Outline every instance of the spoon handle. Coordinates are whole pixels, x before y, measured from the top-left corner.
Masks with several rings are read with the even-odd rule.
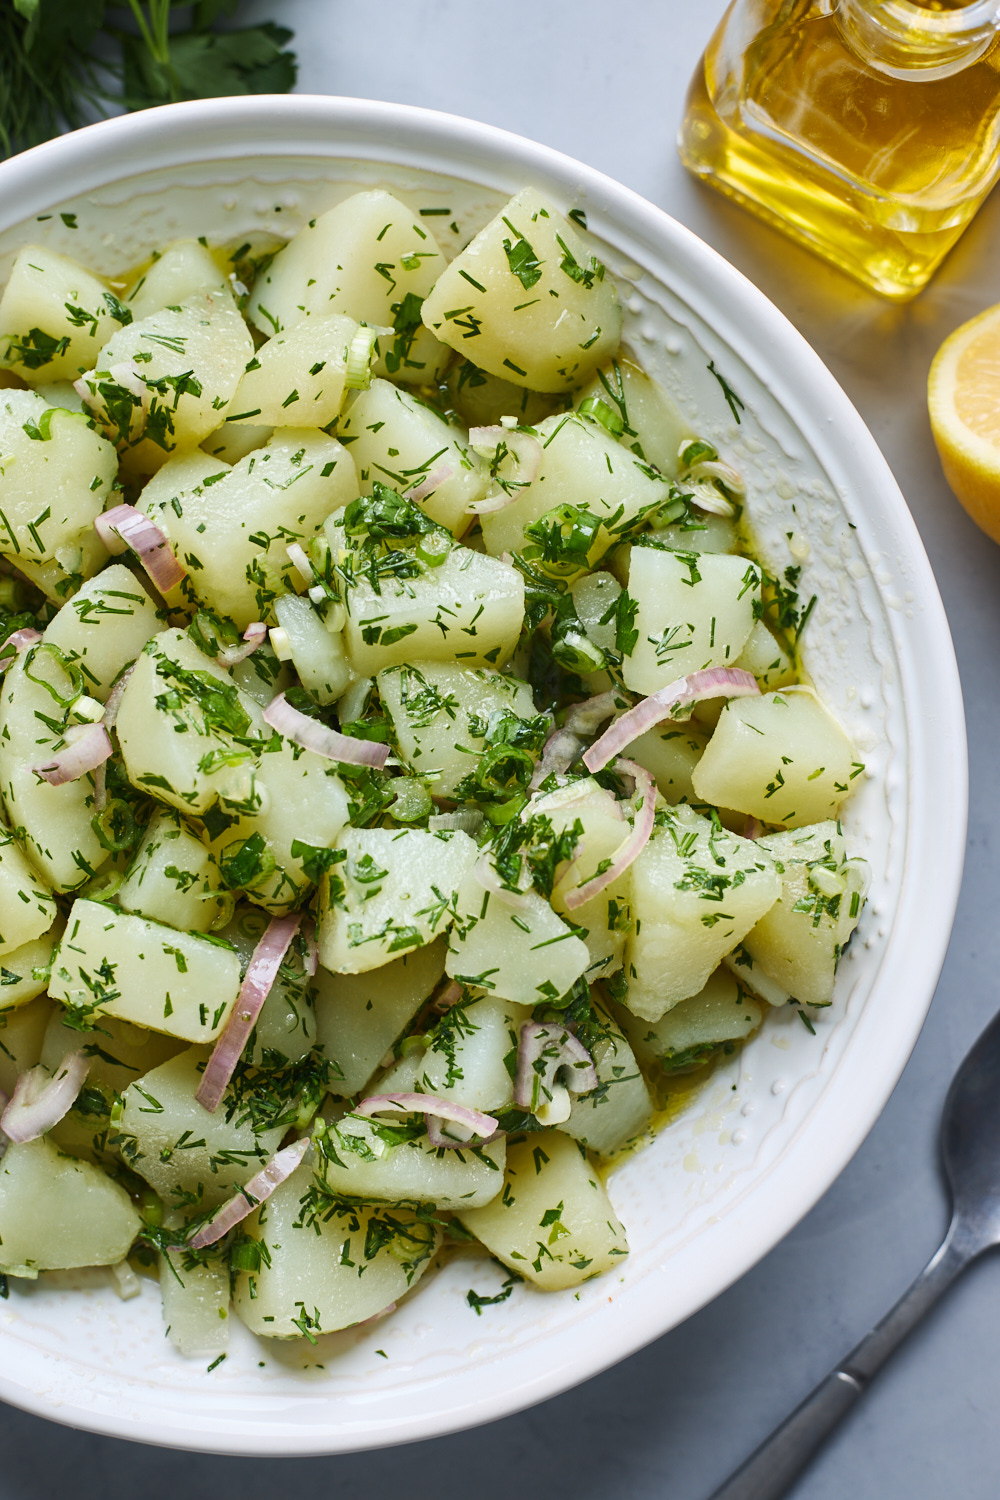
[[[781,1500],[821,1446],[864,1391],[873,1376],[972,1259],[978,1247],[969,1246],[955,1220],[937,1253],[892,1309],[834,1371],[830,1373],[713,1496],[710,1500]]]

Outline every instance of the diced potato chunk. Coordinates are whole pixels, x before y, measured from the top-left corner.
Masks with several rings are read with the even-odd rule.
[[[604,1028],[604,1035],[593,1046],[592,1055],[599,1081],[597,1089],[580,1096],[574,1096],[569,1117],[557,1127],[562,1132],[602,1155],[611,1155],[649,1126],[654,1103],[638,1066],[633,1051],[622,1030],[603,1008],[597,1007],[597,1014]]]
[[[80,669],[88,695],[104,702],[115,679],[123,667],[137,657],[148,640],[162,628],[156,607],[133,573],[119,562],[103,569],[97,577],[85,582],[77,593],[63,606],[44,632],[44,639],[61,650],[69,662]]]
[[[600,370],[575,401],[578,408],[586,400],[602,401],[613,425],[623,424],[619,442],[670,478],[675,478],[680,471],[679,450],[682,444],[693,436],[691,427],[661,387],[628,358],[620,355]]]
[[[184,931],[209,932],[232,906],[216,862],[197,836],[183,821],[175,810],[164,808],[155,813],[147,826],[137,851],[116,894],[116,900],[124,911],[145,916]]]
[[[287,639],[287,648],[300,681],[322,704],[334,704],[350,684],[351,676],[341,630],[332,633],[308,600],[292,594],[278,596],[274,604],[274,613]]]
[[[169,1340],[186,1357],[212,1357],[225,1351],[229,1344],[229,1316],[230,1286],[229,1267],[223,1255],[204,1262],[185,1264],[183,1252],[169,1252],[161,1256],[159,1276],[163,1317]]]
[[[772,691],[793,683],[796,675],[795,663],[781,644],[763,622],[756,620],[737,661],[732,664],[751,672],[757,679],[762,691]]]
[[[242,420],[224,422],[202,442],[201,448],[207,454],[232,466],[252,452],[265,446],[274,432],[274,426],[258,424]],[[213,465],[213,470],[218,471],[218,465]]]
[[[345,858],[327,872],[320,887],[320,911],[318,937],[320,961],[333,972],[358,973],[381,966],[401,953],[430,942],[453,921],[461,882],[477,858],[475,841],[460,831],[432,833],[416,829],[346,829],[340,839]]]
[[[129,288],[124,300],[134,320],[141,320],[166,308],[176,306],[199,293],[228,291],[226,278],[210,251],[197,240],[185,240],[174,243],[156,258]]]
[[[245,420],[275,426],[294,426],[301,428],[324,428],[336,418],[343,404],[349,349],[359,326],[353,318],[336,315],[309,319],[269,339],[256,352],[233,397],[230,422]]]
[[[36,873],[14,836],[6,829],[0,826],[0,955],[6,955],[40,937],[50,929],[58,914],[56,904],[50,888]]]
[[[229,470],[216,464],[215,473],[190,485],[187,469],[177,471],[177,483],[167,469],[143,491],[141,505],[167,533],[173,550],[190,574],[181,586],[185,593],[235,621],[241,629],[253,621],[269,619],[275,599],[298,577],[286,551],[291,542],[306,543],[321,530],[323,520],[358,494],[353,461],[337,441],[313,429],[280,428],[264,448],[253,452]]]
[[[505,1157],[505,1137],[481,1146],[462,1148],[434,1148],[423,1128],[412,1139],[398,1139],[402,1117],[394,1116],[390,1122],[349,1113],[317,1137],[317,1172],[333,1197],[369,1203],[433,1204],[440,1208],[477,1207],[486,1204],[502,1190]]]
[[[53,961],[50,994],[84,1022],[105,1013],[193,1042],[214,1041],[228,1019],[240,988],[239,961],[229,944],[194,933],[179,932],[167,926],[87,900],[77,900],[70,911],[65,932]]]
[[[460,419],[469,427],[497,425],[503,416],[512,417],[522,425],[536,426],[555,411],[564,408],[566,398],[558,394],[535,392],[482,370],[466,358],[454,365],[448,376],[447,385],[453,407]]]
[[[644,1021],[621,1007],[618,1013],[637,1057],[644,1063],[669,1074],[691,1070],[703,1064],[720,1045],[744,1040],[760,1025],[762,1014],[759,1004],[749,998],[726,968],[720,968],[711,975],[701,991],[676,1005],[656,1022]]]
[[[0,1254],[3,1269],[35,1271],[114,1264],[125,1258],[141,1227],[140,1217],[124,1189],[93,1164],[66,1156],[45,1138],[9,1146],[0,1164]]]
[[[421,401],[384,380],[374,379],[369,389],[358,394],[338,425],[338,436],[349,448],[357,469],[361,494],[373,494],[375,482],[385,484],[404,496],[419,488],[418,505],[433,519],[459,536],[469,524],[468,506],[486,496],[489,479],[478,458],[467,448],[466,436]]]
[[[236,1283],[234,1301],[238,1316],[256,1335],[275,1338],[313,1337],[351,1326],[377,1315],[403,1296],[428,1267],[439,1242],[438,1232],[405,1209],[382,1210],[356,1207],[326,1199],[312,1188],[310,1168],[304,1164],[240,1227],[245,1235],[269,1248],[258,1269],[242,1273]]]
[[[778,898],[781,883],[770,856],[756,844],[728,833],[683,804],[658,813],[659,827],[631,866],[635,926],[626,943],[627,1007],[645,1020],[657,1020],[676,1004],[701,990],[725,953],[730,951]]]
[[[463,1209],[458,1213],[463,1225],[503,1263],[546,1291],[574,1287],[610,1268],[629,1251],[624,1231],[600,1182],[587,1161],[584,1150],[565,1135],[554,1131],[533,1134],[510,1143],[503,1192],[484,1208]]]
[[[466,666],[503,666],[515,649],[524,614],[524,584],[520,573],[503,562],[463,547],[455,547],[440,566],[423,568],[418,576],[404,579],[381,578],[379,593],[362,572],[347,594],[345,638],[351,666],[358,676],[370,676],[387,667],[416,660],[441,660]]]
[[[616,530],[646,513],[652,514],[670,498],[668,484],[635,455],[622,448],[599,424],[573,414],[548,417],[537,429],[544,450],[537,475],[521,489],[513,503],[496,512],[482,515],[482,531],[487,550],[495,556],[524,549],[526,529],[561,506],[581,508],[602,522],[586,555],[586,566],[593,567],[613,543]],[[502,479],[512,461],[504,458],[499,470]]]
[[[646,732],[631,743],[627,752],[629,758],[650,771],[656,781],[658,790],[666,802],[675,805],[679,802],[697,802],[692,783],[692,774],[707,744],[707,735],[695,726],[688,724],[673,725],[666,723]]]
[[[84,1033],[69,1024],[65,1010],[55,1005],[48,1021],[41,1050],[40,1062],[54,1074],[67,1055],[82,1047],[89,1060],[88,1086],[99,1086],[121,1093],[137,1078],[168,1061],[185,1049],[186,1044],[177,1038],[169,1037],[106,1014],[100,1018],[99,1028],[90,1033]]]
[[[131,1168],[150,1184],[169,1207],[196,1207],[198,1211],[219,1205],[246,1183],[277,1150],[286,1127],[280,1125],[256,1130],[229,1088],[216,1112],[208,1113],[195,1097],[209,1049],[198,1047],[186,1050],[129,1084],[109,1138]]]
[[[810,689],[799,687],[728,703],[693,775],[693,786],[699,798],[715,805],[734,809],[768,822],[796,829],[832,816],[850,791],[852,779],[864,768],[854,762],[854,751],[846,736]]]
[[[47,989],[52,956],[62,923],[55,925],[45,934],[12,951],[6,952],[0,960],[0,1026],[8,1013],[29,1003]],[[4,1034],[0,1029],[0,1051],[4,1050]]]
[[[539,798],[532,805],[532,815],[548,820],[557,834],[568,833],[578,826],[577,843],[578,852],[553,889],[552,908],[566,920],[587,931],[586,942],[590,957],[588,978],[609,974],[621,967],[624,949],[624,935],[630,919],[630,887],[627,873],[571,911],[566,899],[570,892],[593,878],[605,862],[613,858],[631,831],[613,794],[588,778]]]
[[[90,367],[114,330],[132,317],[110,292],[106,283],[69,258],[41,246],[27,246],[18,253],[0,303],[0,359],[30,385],[73,379]]]
[[[537,718],[529,685],[491,670],[466,668],[445,663],[416,661],[411,664],[389,667],[378,674],[379,698],[391,717],[401,759],[439,796],[450,796],[463,778],[475,772],[486,743],[486,735],[499,720],[512,715],[526,722]]]
[[[495,375],[538,391],[565,391],[581,384],[619,344],[622,317],[614,285],[577,230],[534,188],[520,191],[439,276],[423,307],[423,321],[443,341]]]
[[[472,1002],[451,1007],[424,1038],[424,1050],[410,1052],[378,1082],[378,1093],[421,1092],[490,1114],[511,1104],[513,1097],[512,1077],[506,1061],[517,1049],[521,1025],[532,1017],[529,1009],[487,995]]]
[[[83,378],[89,392],[87,401],[107,435],[118,445],[132,448],[126,463],[131,473],[150,473],[161,467],[172,450],[196,446],[219,425],[219,414],[230,402],[253,352],[252,339],[228,291],[205,291],[191,296],[175,307],[166,307],[119,330],[102,349],[95,365]]]
[[[388,192],[378,189],[356,193],[303,228],[278,254],[256,282],[247,310],[248,319],[267,336],[291,328],[308,318],[340,313],[373,326],[391,326],[407,294],[423,300],[445,264],[428,226]]]
[[[373,971],[358,975],[332,975],[321,965],[314,981],[317,991],[315,1001],[317,1042],[334,1068],[329,1092],[342,1098],[358,1093],[372,1076],[389,1049],[416,1014],[444,973],[445,943],[442,939],[415,949]]]
[[[866,861],[847,858],[843,836],[838,824],[832,821],[764,837],[757,843],[769,852],[782,879],[780,898],[742,940],[754,970],[758,965],[797,1000],[812,1005],[828,1005],[832,1000],[835,975],[841,951],[856,926],[870,878]],[[746,982],[753,984],[752,973]]]
[[[90,823],[94,814],[92,772],[59,786],[49,785],[32,768],[47,761],[64,743],[62,730],[73,722],[72,705],[80,695],[81,673],[68,670],[61,652],[54,646],[43,643],[20,655],[8,669],[0,689],[0,786],[8,818],[33,864],[56,891],[70,891],[86,883],[110,858]]]
[[[470,871],[458,894],[456,922],[450,933],[446,972],[464,984],[484,988],[499,997],[527,1006],[563,997],[590,965],[588,947],[556,913],[544,898],[530,891],[513,903],[487,891]]]
[[[28,572],[52,600],[60,602],[106,560],[107,554],[92,528],[95,519],[103,510],[118,472],[115,450],[82,416],[47,405],[44,399],[32,391],[6,390],[0,392],[0,553]]]
[[[734,665],[751,633],[754,621],[754,605],[760,598],[760,569],[744,557],[687,553],[633,545],[631,552],[628,591],[637,608],[634,625],[639,636],[623,664],[624,683],[633,691],[647,695],[685,675],[707,667]]]
[[[0,1088],[10,1096],[13,1092],[19,1075],[37,1064],[40,1059],[47,1025],[54,1008],[47,996],[41,995],[23,1005],[0,1012]]]

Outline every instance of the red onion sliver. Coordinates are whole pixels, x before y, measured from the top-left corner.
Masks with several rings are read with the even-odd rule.
[[[426,476],[421,482],[408,492],[407,498],[419,502],[429,497],[443,484],[449,479],[453,477],[454,471],[449,464],[440,464]]]
[[[232,1228],[246,1218],[261,1203],[267,1200],[279,1185],[289,1177],[301,1163],[310,1143],[309,1137],[305,1137],[282,1149],[229,1200],[196,1233],[188,1243],[190,1249],[199,1250],[216,1243]]]
[[[599,1082],[591,1054],[568,1028],[558,1023],[526,1022],[521,1028],[519,1040],[513,1099],[517,1106],[537,1113],[539,1097],[543,1090],[551,1096],[559,1072],[565,1068],[570,1070],[570,1077],[563,1085],[570,1093],[583,1094],[597,1087]],[[541,1059],[546,1065],[540,1069],[536,1066]]]
[[[754,815],[749,815],[746,819],[743,831],[743,837],[749,840],[755,840],[762,836],[764,830],[764,826]]]
[[[104,763],[114,751],[105,725],[101,722],[76,725],[65,732],[65,746],[53,755],[50,760],[32,767],[33,771],[53,786],[60,786],[75,780]]]
[[[361,740],[342,735],[295,709],[288,703],[284,693],[279,693],[263,711],[263,719],[282,736],[324,757],[350,764],[382,768],[389,755],[389,746],[377,742]]]
[[[352,1113],[365,1117],[383,1113],[420,1113],[428,1117],[428,1134],[431,1135],[432,1122],[443,1121],[463,1126],[471,1132],[469,1140],[478,1135],[482,1142],[492,1137],[498,1128],[498,1121],[492,1116],[432,1095],[416,1093],[396,1093],[366,1097],[358,1104]],[[469,1143],[443,1136],[435,1123],[433,1129],[432,1144],[437,1147],[458,1148]]]
[[[611,716],[622,703],[621,697],[612,689],[568,708],[563,726],[553,730],[543,747],[542,755],[534,770],[528,789],[533,792],[550,774],[564,775],[579,755],[584,739],[592,736],[603,721]]]
[[[519,467],[520,483],[527,484],[535,479],[540,469],[544,454],[542,443],[530,434],[500,425],[470,428],[469,439],[470,446],[482,456],[495,452],[500,443],[505,444]]]
[[[678,717],[674,711],[702,700],[718,697],[732,698],[759,694],[760,689],[751,672],[737,668],[716,667],[702,670],[675,681],[646,698],[616,720],[589,748],[583,756],[584,763],[592,773],[600,770],[638,737],[666,718]]]
[[[482,851],[473,869],[473,875],[478,884],[485,890],[513,908],[524,909],[529,903],[529,893],[525,891],[514,891],[504,886],[493,862],[489,848]]]
[[[135,668],[134,662],[122,672],[113,685],[106,702],[102,721],[106,729],[110,730],[114,726],[125,689],[129,679]]]
[[[82,1048],[65,1056],[54,1075],[40,1065],[23,1073],[18,1077],[14,1092],[0,1119],[0,1128],[12,1143],[21,1144],[40,1138],[66,1115],[72,1107],[90,1071],[90,1062]]]
[[[433,1009],[439,1014],[443,1014],[460,1001],[463,993],[461,985],[455,980],[450,980],[434,1002]]]
[[[620,759],[615,762],[615,770],[621,770],[635,779],[636,791],[642,802],[637,805],[632,830],[612,856],[608,868],[567,892],[564,897],[567,910],[574,910],[590,900],[620,877],[636,858],[651,837],[654,825],[656,784],[651,774],[633,761]]]
[[[154,585],[162,593],[166,593],[186,576],[186,571],[174,555],[165,532],[140,510],[128,505],[119,505],[97,517],[94,523],[95,529],[109,551],[116,554],[129,548],[135,552]]]
[[[301,914],[295,914],[272,919],[254,951],[233,1010],[214,1047],[195,1097],[210,1114],[217,1109],[247,1042],[260,1011],[276,979],[279,967],[300,924]]]
[[[221,648],[216,657],[218,664],[225,668],[232,668],[247,658],[263,644],[267,636],[267,626],[261,622],[254,622],[249,625],[244,633],[242,645]]]
[[[0,673],[4,673],[17,657],[44,638],[42,634],[34,628],[24,627],[10,634],[0,647]],[[12,652],[8,652],[8,647],[12,648]]]

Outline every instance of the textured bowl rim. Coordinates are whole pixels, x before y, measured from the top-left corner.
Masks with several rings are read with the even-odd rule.
[[[906,865],[893,929],[875,985],[881,1004],[867,1003],[833,1077],[776,1165],[728,1217],[727,1254],[688,1258],[684,1305],[657,1308],[648,1281],[601,1306],[579,1324],[553,1335],[551,1359],[484,1395],[466,1389],[442,1406],[347,1424],[335,1433],[321,1423],[289,1424],[265,1432],[225,1414],[206,1432],[184,1426],[175,1413],[137,1422],[134,1413],[99,1412],[0,1374],[0,1399],[23,1409],[80,1428],[147,1443],[225,1453],[298,1455],[353,1451],[446,1434],[507,1415],[568,1389],[629,1355],[689,1317],[744,1274],[800,1221],[850,1161],[879,1116],[907,1062],[929,1007],[949,941],[962,875],[968,804],[968,779],[964,715],[954,648],[936,583],[912,517],[881,452],[853,405],[805,339],[756,287],[687,229],[632,191],[568,156],[497,128],[443,113],[402,105],[324,96],[273,96],[194,101],[103,121],[0,163],[0,231],[64,201],[142,173],[252,156],[382,161],[448,173],[505,192],[530,182],[585,196],[593,228],[602,221],[637,244],[655,242],[691,284],[708,283],[712,302],[743,334],[746,348],[767,351],[749,360],[789,413],[800,412],[803,433],[836,429],[839,467],[867,496],[905,560],[920,607],[912,621],[891,618],[910,759]],[[933,887],[919,875],[933,868]]]

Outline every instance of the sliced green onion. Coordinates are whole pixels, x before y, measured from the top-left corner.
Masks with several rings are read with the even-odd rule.
[[[405,776],[394,779],[392,787],[396,794],[395,800],[390,809],[391,815],[396,821],[404,823],[414,823],[423,822],[433,810],[432,798],[426,787],[416,777]]]
[[[363,326],[357,330],[347,350],[346,372],[344,384],[347,389],[363,390],[369,387],[371,380],[371,360],[378,333],[376,329]]]
[[[620,414],[614,410],[601,397],[588,397],[580,404],[579,414],[598,423],[612,436],[616,438],[620,437],[624,431],[625,424]]]
[[[245,1238],[236,1241],[231,1248],[229,1258],[229,1266],[231,1271],[242,1272],[253,1272],[260,1269],[262,1257],[260,1243],[252,1239]]]
[[[137,839],[139,831],[130,805],[122,799],[114,798],[109,800],[102,812],[94,816],[91,821],[92,828],[103,848],[112,853],[117,853],[131,848]]]
[[[718,452],[712,445],[700,439],[690,439],[682,443],[678,451],[678,457],[683,467],[688,468],[699,462],[708,461],[718,461]]]
[[[416,545],[416,555],[425,564],[432,567],[440,566],[447,558],[451,550],[452,544],[451,538],[445,531],[433,531],[420,536]]]
[[[552,656],[559,664],[568,670],[579,673],[588,673],[603,669],[606,665],[606,654],[583,633],[573,629],[552,640]]]

